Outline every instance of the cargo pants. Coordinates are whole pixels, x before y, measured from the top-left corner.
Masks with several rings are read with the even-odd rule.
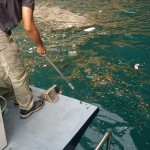
[[[4,32],[0,30],[0,94],[2,94],[8,90],[12,89],[10,88],[12,87],[14,91],[16,99],[17,100],[19,104],[19,108],[24,110],[28,110],[32,108],[34,101],[34,99],[31,91],[30,90],[27,77],[28,77],[26,69],[22,60],[21,60],[19,47],[17,45],[14,41],[11,35],[7,34]]]

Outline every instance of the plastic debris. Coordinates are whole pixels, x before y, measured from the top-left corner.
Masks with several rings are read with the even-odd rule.
[[[31,48],[33,47],[29,48],[28,53],[33,53],[33,48]]]
[[[33,50],[33,48],[29,48],[29,51]]]
[[[106,35],[108,33],[104,32],[99,33],[102,35]]]
[[[33,53],[33,51],[28,51],[28,53]]]
[[[32,67],[31,72],[34,72],[34,68],[33,69]]]
[[[91,75],[87,75],[86,78],[89,79],[93,79],[93,76]]]
[[[83,31],[89,32],[95,30],[95,27],[91,27],[86,29]]]
[[[43,67],[46,67],[48,65],[44,64]]]
[[[77,51],[68,51],[68,53],[70,57],[77,56]]]
[[[135,69],[139,69],[137,68],[141,65],[139,64],[135,64],[134,67]]]

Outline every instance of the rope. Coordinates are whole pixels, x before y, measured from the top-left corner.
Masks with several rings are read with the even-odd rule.
[[[0,98],[4,100],[4,106],[1,111],[2,111],[2,115],[5,110],[7,106],[7,100],[2,96],[0,96]]]

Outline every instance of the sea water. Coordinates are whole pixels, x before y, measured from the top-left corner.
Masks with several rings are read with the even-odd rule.
[[[80,142],[77,146],[76,150],[93,150],[98,144],[105,132],[109,130],[112,134],[111,141],[111,150],[150,150],[150,65],[150,20],[149,16],[150,12],[150,1],[123,0],[125,1],[117,0],[106,1],[102,0],[88,0],[84,1],[72,0],[51,0],[52,3],[63,8],[83,16],[88,16],[88,17],[92,25],[79,28],[73,27],[69,29],[55,30],[51,30],[49,26],[41,23],[37,24],[40,30],[41,35],[45,45],[48,47],[48,55],[63,73],[71,82],[80,95],[77,95],[70,89],[66,83],[57,73],[52,66],[49,65],[44,58],[37,55],[35,46],[21,33],[22,27],[16,28],[17,36],[17,41],[22,50],[22,55],[29,73],[30,84],[46,89],[55,84],[59,85],[63,90],[63,94],[72,97],[80,99],[81,98],[85,101],[99,107],[100,111],[92,123],[83,136]],[[74,51],[77,53],[73,57],[69,57],[68,52],[70,51]],[[88,32],[84,31],[89,28],[93,28]],[[138,68],[134,68],[136,64],[138,64]]]

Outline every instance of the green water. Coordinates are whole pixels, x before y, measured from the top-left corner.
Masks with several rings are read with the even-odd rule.
[[[95,1],[86,0],[85,2],[74,0],[63,1],[56,0],[51,2],[62,7],[70,10],[75,13],[78,13],[82,15],[89,15],[93,20],[94,24],[90,26],[95,27],[95,30],[90,32],[85,32],[84,29],[89,27],[73,28],[66,30],[51,30],[50,27],[45,24],[37,23],[43,40],[48,49],[48,55],[55,63],[64,75],[68,77],[79,93],[83,100],[99,107],[100,111],[99,113],[85,133],[76,149],[79,150],[91,150],[95,148],[104,134],[108,130],[112,131],[111,148],[113,150],[150,150],[150,76],[150,26],[149,9],[150,5],[150,1],[123,0],[125,1],[118,0],[114,1],[94,0]],[[63,90],[63,94],[72,97],[78,98],[51,66],[49,66],[45,60],[32,51],[35,47],[22,34],[22,28],[14,30],[23,36],[16,36],[18,44],[22,47],[22,57],[24,58],[29,74],[31,84],[46,89],[55,83],[59,85]],[[77,51],[78,55],[74,57],[69,57],[67,52],[72,50]],[[134,68],[134,64],[140,64],[139,69]]]

